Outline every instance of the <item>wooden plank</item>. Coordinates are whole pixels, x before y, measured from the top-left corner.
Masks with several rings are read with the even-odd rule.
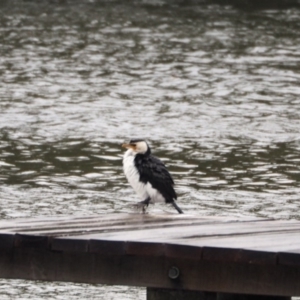
[[[286,232],[274,232],[258,234],[244,235],[216,237],[206,237],[195,239],[175,239],[169,240],[166,242],[177,244],[181,244],[192,245],[201,247],[205,246],[225,248],[246,249],[256,251],[281,252],[287,251],[291,252],[299,250],[299,235],[297,231],[292,233]]]
[[[28,222],[20,220],[9,226],[10,222],[6,222],[6,226],[1,226],[1,232],[24,232],[38,234],[38,233],[68,234],[66,233],[77,232],[73,229],[80,229],[79,233],[86,230],[89,231],[95,229],[99,231],[103,230],[118,231],[118,230],[132,228],[132,229],[156,228],[175,226],[188,226],[200,224],[224,222],[236,222],[238,221],[231,218],[222,218],[222,219],[214,217],[198,217],[186,215],[164,215],[154,216],[156,217],[140,214],[133,215],[125,215],[124,219],[112,216],[109,218],[104,218],[100,217],[91,219],[88,218],[84,219],[85,218],[63,221],[65,220],[47,222],[37,221]],[[258,220],[256,219],[247,220],[246,222]]]
[[[106,222],[112,218],[118,225],[113,229],[118,231],[107,231],[108,222],[102,227],[102,219],[99,223],[99,218],[95,218],[99,225],[101,231],[96,234],[91,234],[77,235],[74,225],[68,232],[70,235],[62,239],[56,238],[52,238],[52,249],[58,251],[78,251],[87,252],[89,247],[95,252],[98,244],[98,251],[103,240],[109,241],[148,242],[152,246],[146,246],[137,242],[134,247],[138,248],[149,247],[153,247],[153,243],[164,243],[184,245],[192,247],[205,247],[212,250],[206,253],[204,257],[217,260],[222,259],[228,261],[263,261],[263,256],[267,264],[275,260],[274,255],[267,254],[266,252],[291,251],[300,247],[300,239],[297,238],[298,234],[299,223],[295,222],[254,221],[250,221],[239,223],[235,221],[224,221],[214,218],[213,220],[193,219],[188,222],[189,226],[185,224],[184,230],[177,230],[182,227],[182,218],[177,219],[174,216],[145,217],[138,215],[134,222],[131,220],[131,216],[124,218],[134,223],[136,220],[149,220],[146,222],[143,221],[141,229],[131,225],[120,226],[119,224],[127,224],[128,221],[120,220],[120,216],[107,218],[109,217],[105,216]],[[47,229],[52,228],[53,224],[67,228],[70,226],[69,221],[63,222],[61,219],[59,223],[55,222],[50,226],[47,223]],[[253,257],[253,252],[240,251],[243,249],[254,250],[258,250],[262,252],[259,256]],[[161,220],[168,219],[167,226],[161,227]],[[154,227],[152,224],[153,220],[160,220]],[[31,225],[29,233],[35,232]],[[160,253],[162,250],[156,249],[154,252]],[[221,251],[222,255],[216,255],[217,251]],[[282,234],[284,234],[284,238],[277,238]],[[111,247],[111,244],[106,243],[106,247]],[[233,251],[229,249],[238,249],[239,251]],[[82,218],[85,223],[86,218]],[[81,226],[81,223],[75,226]],[[92,242],[88,242],[91,238]],[[220,250],[216,250],[219,246]]]
[[[230,217],[206,216],[186,214],[176,214],[178,213],[170,214],[169,213],[163,214],[157,214],[127,213],[114,213],[112,214],[102,214],[82,216],[50,216],[44,217],[24,218],[4,220],[1,220],[0,225],[1,229],[3,225],[11,227],[12,224],[24,226],[29,225],[40,226],[44,224],[57,224],[57,223],[61,224],[95,222],[93,221],[99,222],[100,221],[104,223],[108,222],[112,225],[120,222],[127,223],[139,221],[148,222],[156,222],[160,220],[166,222],[170,222],[182,219],[187,221],[187,222],[195,220],[205,220],[213,222],[223,221],[222,222],[232,221],[245,222],[259,220],[259,221],[266,220],[271,220],[253,217],[243,217],[242,220],[235,217]]]
[[[140,230],[150,228],[148,229],[160,228],[177,227],[182,226],[186,227],[194,225],[198,225],[210,223],[214,221],[201,220],[197,220],[186,222],[186,220],[177,220],[165,222],[164,220],[159,220],[150,222],[138,221],[127,223],[122,222],[110,224],[111,223],[96,222],[78,223],[74,224],[68,223],[66,224],[56,223],[45,226],[40,225],[40,226],[33,227],[32,224],[28,227],[24,226],[8,228],[1,229],[2,232],[15,232],[33,234],[42,234],[46,233],[49,235],[56,235],[54,236],[69,234],[77,234],[97,232],[110,232],[128,230]]]
[[[180,220],[185,220],[191,222],[194,220],[208,220],[213,221],[214,218],[201,217],[197,216],[183,215],[160,215],[130,214],[113,214],[111,215],[102,215],[82,217],[66,217],[48,218],[39,219],[41,218],[33,219],[18,219],[12,220],[2,221],[0,225],[1,231],[6,230],[16,232],[14,231],[19,230],[25,229],[29,230],[33,228],[35,229],[39,228],[47,230],[47,228],[59,227],[64,228],[70,228],[87,227],[94,224],[99,227],[107,225],[113,227],[116,225],[137,224],[157,223],[160,221],[167,225],[168,222],[172,222]]]
[[[72,227],[65,232],[63,231],[70,226],[69,221],[63,222],[54,222],[45,229],[50,229],[50,235],[46,230],[46,234],[51,236],[53,232],[52,226],[63,226],[64,229],[58,229],[57,232],[68,234],[70,239],[75,235],[77,240],[100,239],[119,241],[123,240],[128,241],[146,241],[160,243],[164,242],[194,246],[200,246],[243,249],[267,251],[289,251],[300,248],[300,239],[297,238],[299,226],[299,222],[250,221],[239,223],[235,221],[223,221],[215,218],[212,220],[194,218],[188,222],[184,219],[171,216],[145,217],[142,215],[134,215],[135,221],[130,218],[133,216],[126,216],[125,221],[114,215],[110,217],[104,216],[105,222],[113,218],[118,225],[114,228],[109,230],[108,223],[102,226],[102,219],[96,227],[97,234],[86,234],[91,232],[85,230],[85,235],[77,235],[77,231]],[[71,241],[60,242],[59,240],[54,239],[53,249],[71,249],[75,250],[74,246],[79,247],[76,251],[82,247],[86,250],[88,246],[83,242],[82,246],[76,245],[80,242],[75,243]],[[35,226],[31,225],[28,232],[32,236],[35,231]],[[137,220],[142,221],[140,228],[136,226]],[[182,220],[185,224],[184,230],[178,230],[178,227],[182,228]],[[128,220],[135,224],[126,225]],[[162,220],[168,219],[167,226]],[[159,220],[157,224],[152,220]],[[283,234],[285,238],[278,238]],[[98,222],[100,218],[94,218]],[[75,226],[80,227],[81,223]],[[81,218],[86,222],[86,218]]]
[[[195,229],[195,226],[187,227],[181,231],[176,227],[172,227],[157,229],[134,230],[117,232],[106,232],[94,234],[75,236],[79,239],[99,239],[103,240],[126,241],[155,242],[178,244],[182,244],[201,247],[205,246],[227,248],[247,249],[267,251],[281,251],[285,249],[290,251],[294,248],[300,247],[300,239],[298,239],[298,229],[293,226],[289,227],[284,227],[280,224],[275,226],[267,226],[263,227],[262,224],[245,224],[234,231],[236,224],[203,224]],[[281,235],[285,238],[280,238]],[[196,230],[198,233],[194,234]],[[72,238],[72,236],[66,238]]]
[[[106,228],[97,227],[95,231],[87,230],[82,234],[75,232],[77,231],[72,230],[65,232],[60,232],[57,230],[59,236],[63,233],[66,235],[77,235],[83,238],[95,236],[113,239],[126,239],[128,235],[133,241],[133,239],[143,240],[155,238],[157,240],[161,237],[162,241],[166,235],[179,238],[181,237],[194,239],[203,237],[204,236],[230,236],[244,234],[250,234],[274,232],[297,232],[300,228],[300,224],[288,223],[286,224],[263,221],[265,222],[247,222],[239,224],[235,222],[212,223],[200,222],[187,225],[185,223],[184,230],[177,230],[183,227],[182,223],[176,223],[169,226],[161,226],[161,223],[156,226],[133,226],[119,226],[108,229]],[[50,233],[47,231],[42,234],[52,235],[53,231],[51,229]],[[34,234],[34,231],[29,232]]]

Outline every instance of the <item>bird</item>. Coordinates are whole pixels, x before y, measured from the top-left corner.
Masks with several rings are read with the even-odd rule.
[[[141,207],[145,214],[146,209],[150,203],[163,202],[172,204],[179,214],[183,214],[183,212],[175,201],[177,199],[177,195],[174,189],[174,182],[171,175],[162,161],[158,158],[152,155],[150,146],[145,139],[132,139],[127,143],[122,144],[122,147],[127,149],[123,157],[123,170],[128,181],[137,194],[142,200],[142,201],[137,204],[137,207]]]

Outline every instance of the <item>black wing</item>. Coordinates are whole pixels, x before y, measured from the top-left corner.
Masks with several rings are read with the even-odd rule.
[[[135,165],[139,172],[140,176],[140,181],[146,183],[148,182],[163,195],[167,203],[173,202],[173,199],[177,199],[176,193],[173,187],[174,182],[170,174],[165,166],[161,160],[151,155],[147,155],[137,154],[135,158]]]

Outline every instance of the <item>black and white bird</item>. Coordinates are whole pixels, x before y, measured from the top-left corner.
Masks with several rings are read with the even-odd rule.
[[[175,201],[177,197],[174,187],[174,182],[164,163],[159,159],[151,154],[151,150],[147,142],[142,139],[133,139],[129,143],[122,144],[122,147],[129,149],[125,153],[123,159],[123,169],[128,181],[137,194],[141,197],[142,201],[137,205],[141,206],[144,212],[149,203],[163,202],[172,204],[181,215],[183,212],[178,206]]]

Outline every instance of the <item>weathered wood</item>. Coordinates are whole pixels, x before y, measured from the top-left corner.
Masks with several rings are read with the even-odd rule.
[[[231,218],[226,218],[171,215],[158,216],[135,214],[115,214],[93,217],[74,217],[41,219],[1,221],[0,226],[0,278],[15,278],[96,283],[139,286],[153,288],[190,291],[210,291],[210,294],[197,293],[211,297],[213,291],[220,297],[225,297],[224,293],[251,295],[300,296],[300,241],[299,237],[300,222],[248,219],[241,221]],[[179,275],[175,278],[169,275],[172,268],[178,269]]]

